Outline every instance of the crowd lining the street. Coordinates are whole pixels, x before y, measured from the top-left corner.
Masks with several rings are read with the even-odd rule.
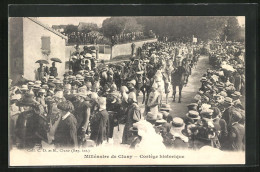
[[[214,42],[201,44],[174,42],[154,42],[146,43],[132,52],[133,57],[128,61],[107,65],[102,61],[98,63],[95,50],[86,48],[81,53],[77,48],[70,61],[70,70],[64,74],[63,80],[58,76],[54,61],[50,71],[46,71],[42,63],[36,81],[26,81],[20,85],[13,85],[10,80],[10,125],[11,147],[15,144],[18,148],[33,147],[41,144],[41,140],[56,147],[75,147],[98,146],[113,142],[113,132],[121,124],[125,124],[122,139],[122,144],[128,144],[130,148],[158,146],[174,149],[199,149],[207,145],[221,150],[238,151],[243,151],[245,144],[245,108],[240,99],[245,93],[244,44],[235,42]],[[188,84],[188,79],[193,69],[195,69],[201,55],[208,55],[212,69],[208,69],[201,79],[201,86],[191,104],[187,104],[187,113],[183,118],[175,117],[175,112],[171,111],[169,93],[173,93],[173,100],[175,102],[176,86],[182,87]],[[142,113],[140,103],[145,104],[145,109]],[[142,103],[137,97],[141,95],[144,97]],[[181,93],[179,93],[179,103],[181,103]]]
[[[102,44],[106,44],[107,42],[106,38],[105,37],[101,35],[96,33],[96,34],[80,32],[74,32],[65,34],[66,37],[67,35],[68,39],[68,44],[77,44],[81,45],[92,44],[97,44],[95,43]],[[123,33],[118,35],[112,36],[112,40],[115,44],[124,43],[141,40],[155,37],[155,34],[151,31],[149,31],[148,35],[144,35],[144,33],[143,32],[139,32]]]

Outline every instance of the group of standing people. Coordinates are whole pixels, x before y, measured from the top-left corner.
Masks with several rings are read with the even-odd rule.
[[[170,114],[171,109],[167,99],[170,92],[171,83],[174,83],[172,75],[179,66],[188,65],[184,69],[185,73],[195,67],[201,46],[197,45],[187,44],[172,42],[156,42],[144,44],[137,59],[131,59],[130,61],[107,65],[103,62],[99,65],[88,62],[84,59],[90,60],[94,56],[95,52],[90,52],[77,53],[72,56],[81,57],[80,66],[83,68],[75,69],[75,65],[76,61],[72,61],[70,71],[66,72],[63,80],[55,76],[51,75],[46,79],[41,78],[34,82],[29,82],[20,86],[12,86],[10,90],[12,129],[12,140],[22,147],[30,145],[30,143],[39,144],[39,140],[43,140],[58,147],[63,146],[75,147],[82,146],[90,146],[89,139],[96,146],[111,142],[113,139],[113,134],[114,128],[120,124],[125,124],[122,140],[122,144],[128,144],[132,147],[141,142],[142,138],[133,128],[135,123],[139,121],[145,120],[152,124],[156,132],[162,136],[164,145],[168,147],[179,145],[183,143],[188,148],[196,148],[196,134],[205,136],[209,144],[219,148],[217,139],[212,139],[210,134],[214,135],[215,129],[209,123],[217,118],[222,119],[222,115],[219,114],[215,115],[216,108],[203,109],[205,104],[215,100],[215,96],[211,98],[202,98],[206,95],[210,94],[212,90],[208,85],[212,85],[211,87],[222,84],[227,94],[225,100],[230,102],[230,96],[237,95],[240,90],[233,92],[228,92],[226,88],[227,83],[232,82],[225,74],[221,81],[208,83],[207,81],[212,80],[212,73],[220,73],[219,69],[213,72],[209,70],[203,78],[202,87],[194,105],[188,105],[189,111],[186,116],[188,120],[177,118]],[[240,126],[241,120],[235,122],[239,122],[239,129],[231,128],[235,124],[233,117],[237,120],[240,116],[235,113],[224,117],[230,107],[225,107],[218,112],[223,114],[223,118],[227,124],[224,136],[231,137],[237,131],[242,129]],[[144,112],[140,109],[138,97],[141,91],[143,93],[145,108]],[[215,89],[216,95],[220,95],[220,91]],[[162,99],[166,93],[166,104]],[[28,125],[24,126],[24,121],[29,121]],[[224,122],[220,122],[220,131]],[[231,60],[227,62],[233,64]],[[233,139],[237,139],[237,134]]]
[[[132,32],[130,33],[123,33],[118,35],[112,36],[112,41],[113,41],[118,44],[121,43],[125,43],[134,41],[141,40],[146,38],[143,32]]]
[[[77,44],[82,45],[91,44],[95,44],[99,42],[102,43],[102,39],[103,41],[104,37],[102,37],[90,34],[91,33],[77,32],[73,32],[71,33],[65,34],[68,38],[68,44]]]
[[[50,76],[57,77],[58,75],[58,71],[56,65],[55,67],[55,62],[52,62],[52,66],[50,68],[44,64],[42,63],[38,64],[41,66],[36,70],[36,80],[44,80],[46,78]]]

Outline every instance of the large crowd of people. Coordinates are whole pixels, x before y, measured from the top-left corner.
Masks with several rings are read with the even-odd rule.
[[[240,99],[245,93],[245,74],[243,54],[244,50],[244,44],[229,42],[211,43],[219,46],[213,46],[207,49],[207,44],[197,44],[165,41],[161,42],[145,43],[142,47],[138,47],[135,55],[128,61],[110,64],[98,63],[94,51],[91,53],[86,51],[73,53],[70,70],[64,74],[63,80],[56,75],[47,75],[35,81],[30,81],[21,85],[10,85],[10,115],[11,123],[10,127],[11,145],[15,145],[19,148],[32,147],[44,141],[57,147],[72,147],[97,146],[112,142],[114,129],[120,124],[125,124],[122,139],[122,144],[127,144],[131,148],[136,148],[149,137],[159,138],[166,148],[181,149],[199,149],[204,146],[211,146],[220,150],[239,151],[244,150],[245,128],[245,111]],[[175,102],[176,85],[180,88],[187,84],[189,76],[198,63],[202,52],[209,56],[209,61],[212,66],[201,78],[201,86],[191,104],[187,104],[187,114],[177,118],[175,112],[171,110],[168,94],[172,93]],[[145,105],[144,112],[140,107],[140,103]],[[181,88],[178,101],[181,102]],[[137,99],[142,94],[143,100]],[[155,132],[156,134],[145,134]],[[162,144],[157,142],[153,144]]]
[[[112,40],[116,43],[118,44],[121,43],[127,43],[129,42],[141,40],[151,38],[155,38],[155,34],[150,30],[148,34],[149,35],[145,35],[143,32],[139,32],[123,33],[118,35],[112,36]]]
[[[82,32],[73,32],[69,33],[65,33],[65,37],[66,35],[68,38],[68,44],[71,45],[79,44],[79,45],[96,44],[107,44],[107,41],[105,37],[99,34],[94,34]]]
[[[81,45],[94,44],[108,44],[107,38],[106,38],[103,36],[98,36],[94,34],[82,32],[73,32],[65,34],[68,38],[68,44],[73,45],[77,44]],[[155,34],[151,31],[150,30],[146,36],[143,32],[139,32],[123,33],[118,35],[112,36],[112,40],[115,44],[126,43],[134,41],[146,39],[155,37]]]

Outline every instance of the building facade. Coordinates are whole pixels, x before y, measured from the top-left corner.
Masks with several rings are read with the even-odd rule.
[[[40,22],[36,18],[28,17],[17,17],[13,18],[9,18],[9,70],[9,76],[15,84],[22,76],[26,79],[31,80],[35,80],[37,71],[39,64],[34,62],[43,59],[49,61],[48,67],[51,67],[52,63],[51,58],[55,57],[61,59],[62,63],[55,63],[58,71],[58,77],[62,78],[65,71],[65,49],[67,37],[58,32],[46,25]]]

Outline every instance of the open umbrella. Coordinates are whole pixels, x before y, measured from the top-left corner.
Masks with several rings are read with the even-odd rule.
[[[62,61],[58,58],[51,58],[52,61],[62,63]]]
[[[48,64],[50,63],[46,60],[38,60],[34,63]]]

